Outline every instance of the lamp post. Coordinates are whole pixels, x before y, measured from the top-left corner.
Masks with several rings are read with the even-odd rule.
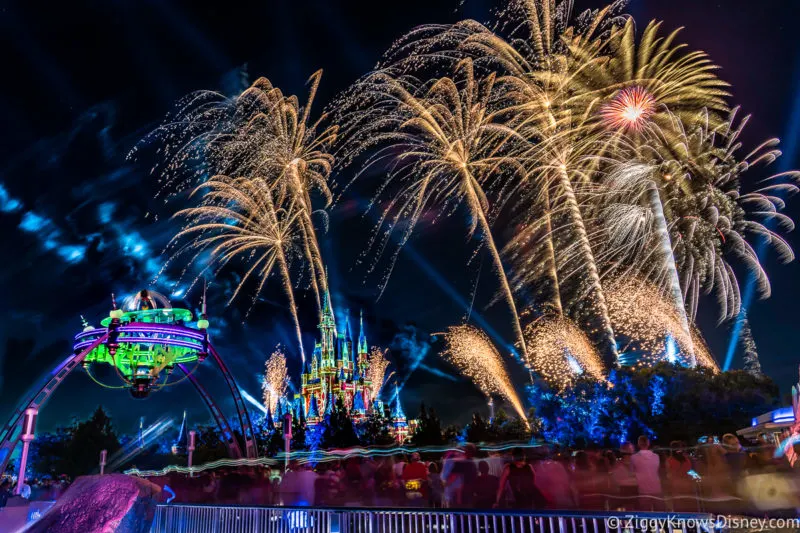
[[[188,441],[187,445],[188,457],[188,461],[189,473],[190,477],[193,477],[192,463],[193,457],[193,452],[195,448],[196,431],[190,430],[187,437]]]
[[[23,446],[19,469],[18,480],[15,492],[16,495],[20,495],[24,481],[30,444],[35,439],[35,430],[36,420],[38,413],[37,409],[33,408],[29,408],[24,411],[23,425],[21,439],[23,442]]]
[[[283,433],[285,444],[285,467],[284,472],[288,471],[289,458],[290,454],[290,444],[292,436],[292,417],[291,413],[285,413],[283,420]]]
[[[108,450],[104,449],[100,451],[100,459],[99,463],[100,469],[100,475],[104,475],[104,468],[107,462],[107,451]]]

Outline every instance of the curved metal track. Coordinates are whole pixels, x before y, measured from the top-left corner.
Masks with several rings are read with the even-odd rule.
[[[205,403],[215,420],[222,434],[226,445],[232,458],[241,458],[242,454],[240,445],[226,418],[213,399],[211,395],[198,380],[196,376],[183,364],[178,364],[177,367],[185,374]]]
[[[106,333],[80,352],[69,357],[53,370],[49,379],[32,395],[28,401],[20,405],[11,416],[0,434],[0,472],[4,472],[13,452],[21,437],[22,419],[24,411],[29,408],[40,409],[52,393],[75,368],[82,363],[88,353],[107,340],[108,334]]]
[[[232,394],[240,423],[245,446],[246,458],[254,458],[258,457],[258,451],[250,417],[240,391],[232,374],[214,347],[209,343],[209,352],[217,363],[227,383]]]

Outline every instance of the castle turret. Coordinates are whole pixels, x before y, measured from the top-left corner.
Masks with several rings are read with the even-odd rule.
[[[319,414],[318,401],[316,395],[312,393],[310,398],[309,405],[306,418],[309,423],[316,423],[320,418]]]
[[[392,413],[392,423],[394,430],[394,435],[398,444],[402,444],[408,436],[408,423],[400,401],[399,390],[397,383],[395,383],[395,404]]]
[[[331,391],[326,394],[326,397],[324,415],[327,416],[331,414],[333,409],[333,401],[334,396],[333,391]]]
[[[361,415],[363,416],[366,412],[366,408],[362,391],[357,391],[354,397],[352,411],[354,415]]]
[[[293,416],[300,420],[305,420],[305,411],[303,398],[301,397],[295,397],[293,404]]]
[[[351,364],[352,366],[347,368],[353,369],[352,368],[358,361],[357,355],[354,350],[353,341],[352,330],[350,325],[349,314],[349,310],[346,318],[345,329],[345,347],[347,355],[347,359]]]

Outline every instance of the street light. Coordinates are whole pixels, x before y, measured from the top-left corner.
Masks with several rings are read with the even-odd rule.
[[[30,444],[35,439],[35,430],[36,420],[38,413],[37,409],[33,408],[29,408],[24,411],[23,426],[21,438],[23,442],[23,446],[21,458],[17,485],[15,490],[15,494],[20,495],[24,481]]]
[[[187,437],[188,441],[187,445],[188,457],[188,464],[190,477],[193,477],[192,463],[193,457],[193,452],[196,447],[196,431],[190,430]]]

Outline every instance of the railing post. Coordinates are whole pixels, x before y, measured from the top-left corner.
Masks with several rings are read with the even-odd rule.
[[[565,517],[559,515],[558,520],[559,533],[565,533],[567,532],[566,521]]]

